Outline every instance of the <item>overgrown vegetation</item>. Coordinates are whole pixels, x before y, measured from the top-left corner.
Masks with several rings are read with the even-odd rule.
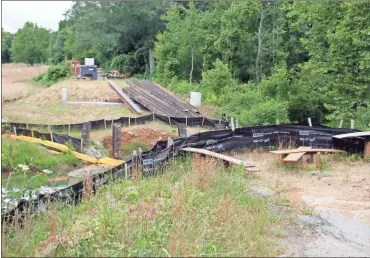
[[[3,255],[8,256],[110,256],[223,256],[277,256],[279,247],[275,238],[280,236],[282,218],[270,213],[267,206],[270,201],[258,196],[250,196],[246,193],[249,186],[249,181],[242,167],[227,169],[211,160],[201,162],[186,159],[182,160],[174,160],[162,175],[141,180],[122,180],[99,189],[96,195],[76,206],[65,205],[53,205],[46,214],[28,217],[22,229],[15,225],[6,227],[10,233],[3,235]]]
[[[34,189],[44,185],[49,185],[48,179],[59,175],[68,173],[72,169],[80,165],[81,161],[69,153],[57,154],[51,154],[44,148],[33,143],[12,140],[2,136],[2,149],[1,168],[4,173],[2,174],[3,186],[9,189],[15,187],[19,189]]]
[[[63,62],[65,63],[62,63],[50,66],[49,67],[46,73],[41,74],[34,77],[33,80],[40,83],[45,86],[50,86],[58,82],[59,81],[64,79],[71,75],[71,70],[70,66],[67,62]]]

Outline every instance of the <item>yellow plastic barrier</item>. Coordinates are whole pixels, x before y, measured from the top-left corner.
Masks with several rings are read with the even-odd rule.
[[[119,165],[124,164],[125,161],[123,160],[114,159],[107,157],[99,159],[93,158],[89,156],[75,151],[71,151],[71,154],[81,160],[86,161],[93,164],[104,164],[108,166],[109,167],[114,167]],[[6,136],[10,136],[10,138],[29,142],[38,143],[39,143],[45,146],[58,150],[62,152],[65,152],[69,150],[68,146],[50,141],[40,139],[26,136],[8,135]]]

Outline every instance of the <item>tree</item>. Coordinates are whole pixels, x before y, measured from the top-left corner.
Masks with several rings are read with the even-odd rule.
[[[2,63],[7,63],[11,62],[11,54],[10,50],[13,38],[13,34],[4,31],[2,27],[1,31],[2,35],[2,44],[1,59]]]
[[[18,30],[14,37],[11,48],[11,57],[14,62],[22,62],[27,63],[31,65],[38,63],[46,62],[49,57],[50,59],[50,40],[51,35],[49,31],[34,24],[30,22],[26,22],[23,28]]]

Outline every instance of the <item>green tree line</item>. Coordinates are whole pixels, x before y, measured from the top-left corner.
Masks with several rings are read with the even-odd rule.
[[[77,1],[65,15],[65,19],[60,22],[58,31],[45,33],[43,29],[29,23],[14,35],[2,33],[2,61],[59,63],[65,60],[77,59],[82,61],[86,57],[93,57],[104,70],[115,69],[130,75],[143,74],[156,80],[177,93],[189,93],[192,89],[202,92],[203,102],[217,106],[217,114],[224,112],[249,124],[260,124],[275,123],[277,118],[281,122],[306,122],[309,116],[316,123],[338,124],[343,118],[347,127],[350,119],[356,119],[356,127],[370,128],[370,5],[369,1],[263,1],[243,0],[232,2],[227,1],[213,2],[167,2]]]

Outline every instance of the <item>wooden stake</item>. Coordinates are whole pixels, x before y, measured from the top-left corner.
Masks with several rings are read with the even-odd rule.
[[[339,128],[342,128],[343,122],[343,118],[341,121],[340,119]]]
[[[83,139],[81,139],[80,152],[81,154],[83,151]]]
[[[308,118],[308,123],[311,128],[312,126],[311,118]]]
[[[125,170],[125,178],[128,179],[128,170],[127,163],[124,164]]]

